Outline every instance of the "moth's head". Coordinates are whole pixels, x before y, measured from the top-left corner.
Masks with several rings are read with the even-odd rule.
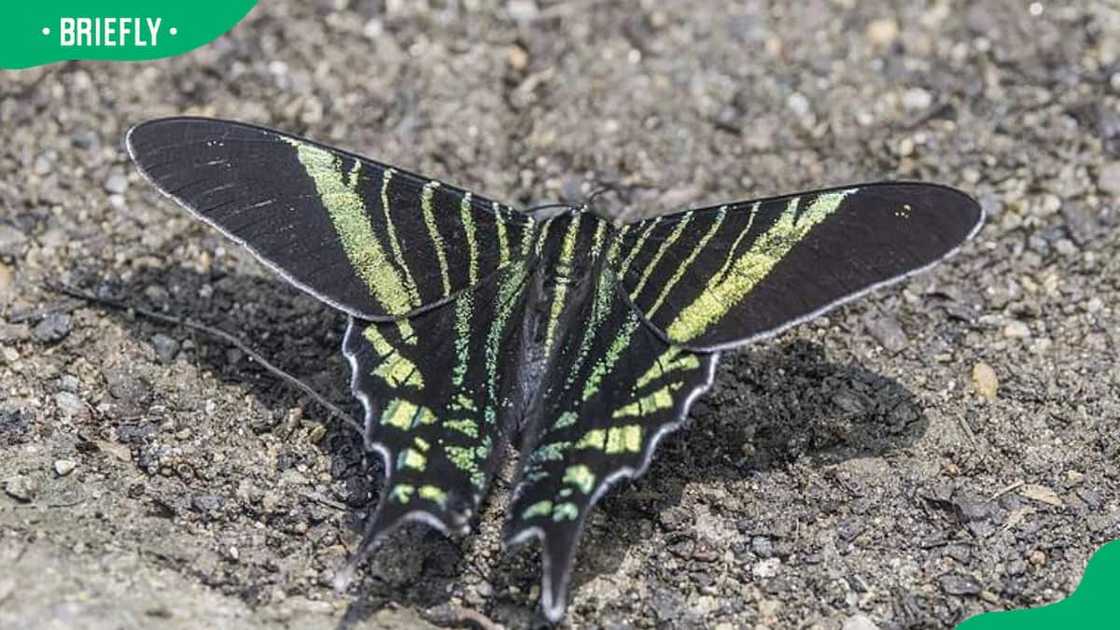
[[[605,193],[616,191],[613,186],[605,186],[594,190],[583,200],[577,203],[559,202],[535,206],[528,209],[526,213],[536,220],[544,220],[564,216],[572,216],[580,214],[595,214],[606,218],[606,213],[598,212],[594,203],[596,198]]]

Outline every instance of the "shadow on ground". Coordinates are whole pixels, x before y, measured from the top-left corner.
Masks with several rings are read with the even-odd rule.
[[[665,439],[647,475],[613,490],[601,504],[584,538],[571,589],[617,570],[630,546],[646,542],[638,534],[651,520],[666,529],[664,514],[678,506],[687,483],[706,480],[746,480],[759,473],[799,463],[822,468],[854,458],[881,456],[914,444],[929,426],[911,393],[897,382],[854,365],[830,364],[821,345],[797,340],[787,344],[766,344],[725,354],[712,389],[692,408],[690,427]],[[346,318],[279,281],[241,274],[215,266],[209,274],[182,267],[144,269],[124,282],[85,277],[80,282],[100,295],[174,316],[181,316],[234,334],[262,355],[359,418],[362,410],[349,394],[349,369],[338,350]],[[360,582],[339,627],[351,627],[393,601],[427,611],[447,606],[452,584],[474,569],[461,544],[418,525],[409,525],[391,535],[370,561],[372,577]],[[228,382],[239,384],[271,412],[266,418],[244,418],[254,433],[289,430],[290,410],[303,404],[315,406],[237,350],[217,339],[115,311],[111,313],[134,338],[169,356],[154,339],[160,334],[179,340],[174,354]],[[343,522],[356,540],[366,515],[376,504],[381,465],[375,459],[363,460],[360,437],[334,419],[318,447],[329,457],[333,482],[345,488]],[[489,577],[499,595],[536,583],[540,579],[536,548],[525,546],[503,555]],[[536,602],[502,595],[496,605],[525,620]],[[139,414],[122,418],[116,433],[143,436],[144,432],[127,427]],[[249,579],[240,595],[252,606],[257,596]],[[508,480],[498,479],[493,494],[508,491]],[[603,527],[623,535],[597,534]],[[278,467],[295,464],[279,459]]]

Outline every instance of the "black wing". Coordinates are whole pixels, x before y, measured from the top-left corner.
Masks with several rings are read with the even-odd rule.
[[[377,511],[369,521],[361,551],[354,556],[351,567],[364,559],[365,553],[381,534],[404,520],[420,520],[445,532],[465,532],[509,441],[510,388],[516,386],[505,366],[517,364],[518,336],[524,307],[527,272],[525,261],[515,261],[473,288],[456,294],[448,304],[390,324],[351,319],[342,348],[352,367],[352,392],[364,404],[366,448],[380,452],[384,459],[386,479]]]
[[[415,314],[475,284],[521,255],[524,239],[531,231],[531,219],[497,203],[451,186],[342,151],[272,130],[234,122],[194,118],[168,118],[141,123],[129,132],[126,145],[140,171],[167,195],[253,252],[294,284],[335,307],[361,319],[378,321]]]
[[[887,183],[821,191],[695,210],[625,225],[618,240],[618,264],[624,289],[637,310],[666,340],[700,351],[725,348],[773,333],[821,313],[863,293],[926,268],[955,251],[982,224],[982,208],[966,194],[943,186],[912,183]]]
[[[694,353],[667,343],[644,324],[630,306],[608,264],[600,272],[593,275],[588,299],[573,298],[582,307],[581,328],[568,331],[556,351],[553,366],[538,389],[539,411],[528,418],[523,441],[520,470],[507,526],[506,540],[512,545],[534,537],[540,538],[543,565],[541,607],[551,622],[563,617],[571,569],[579,537],[588,512],[613,483],[645,472],[659,439],[682,424],[692,401],[710,385],[718,353]]]

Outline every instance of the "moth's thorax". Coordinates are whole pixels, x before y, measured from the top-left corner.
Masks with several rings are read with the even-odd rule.
[[[575,210],[541,222],[537,230],[535,249],[539,271],[557,281],[563,282],[581,277],[598,262],[598,258],[603,254],[611,231],[610,224],[602,218],[589,212]]]

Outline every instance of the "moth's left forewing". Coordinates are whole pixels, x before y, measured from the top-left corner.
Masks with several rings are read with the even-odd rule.
[[[531,422],[522,447],[521,466],[507,525],[507,539],[512,545],[535,537],[541,540],[543,570],[542,609],[550,620],[557,621],[563,614],[575,550],[588,512],[615,482],[640,475],[647,468],[660,439],[684,423],[690,403],[710,385],[718,354],[712,353],[697,354],[666,343],[643,324],[628,305],[609,267],[595,281],[594,295],[585,308],[582,328],[570,331],[554,362],[558,369],[551,371],[539,391],[543,413]]]
[[[627,226],[619,251],[625,289],[641,316],[666,339],[695,349],[712,350],[734,346],[773,333],[821,313],[866,292],[927,268],[951,254],[978,229],[984,215],[974,199],[952,188],[920,183],[888,183],[856,186],[725,205],[647,220]]]
[[[277,131],[233,121],[198,118],[173,118],[148,121],[133,128],[125,139],[130,155],[142,174],[169,197],[240,244],[297,287],[358,319],[383,321],[415,315],[473,287],[523,255],[532,220],[480,195],[336,148]]]

